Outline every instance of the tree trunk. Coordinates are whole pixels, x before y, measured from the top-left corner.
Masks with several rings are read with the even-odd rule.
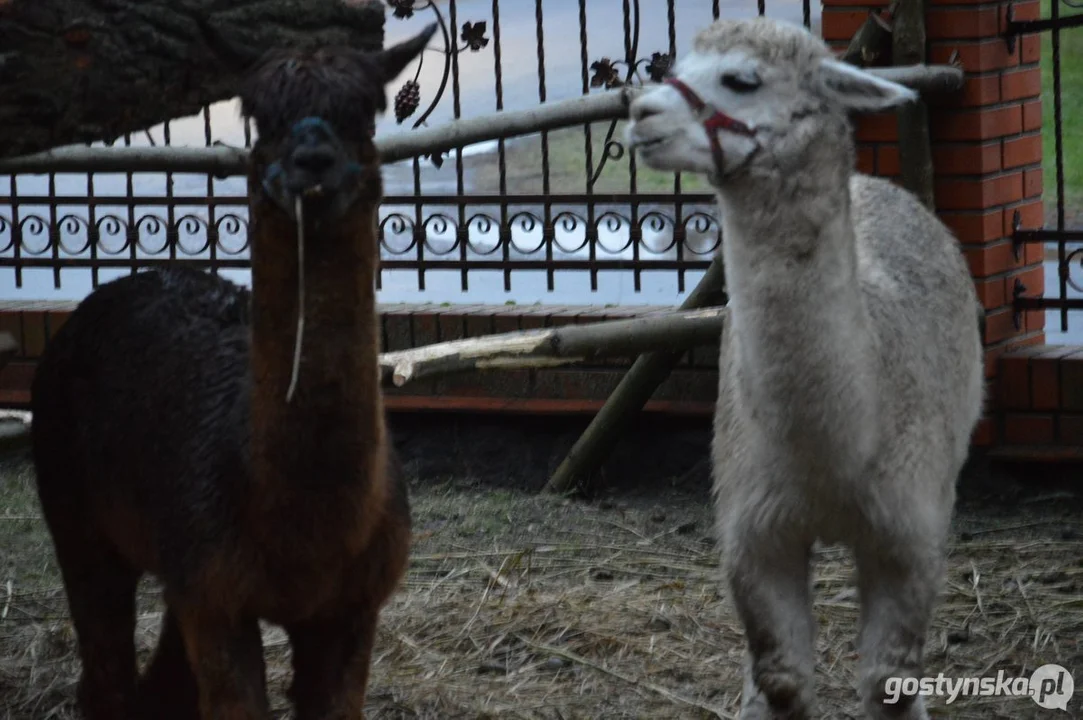
[[[364,50],[383,47],[384,3],[374,0],[173,0],[0,0],[0,138],[0,157],[12,157],[67,144],[110,140],[172,119],[195,114],[206,105],[235,96],[246,68],[269,48],[347,44]]]

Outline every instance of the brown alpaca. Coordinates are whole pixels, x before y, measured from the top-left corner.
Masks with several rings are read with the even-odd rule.
[[[294,676],[290,691],[298,720],[358,720],[362,715],[379,612],[405,573],[411,536],[408,494],[386,431],[378,374],[379,338],[374,285],[378,262],[377,213],[382,197],[380,162],[372,138],[375,116],[386,109],[385,87],[422,51],[435,30],[434,25],[405,43],[375,54],[345,49],[273,54],[264,60],[241,93],[243,112],[255,120],[259,134],[249,173],[253,292],[208,274],[179,268],[141,273],[104,284],[85,299],[50,343],[34,378],[32,431],[39,495],[60,564],[83,663],[78,696],[87,720],[159,719],[252,720],[268,718],[259,620],[284,626],[292,643]],[[137,676],[133,639],[136,583],[145,572],[161,579],[167,607],[157,652],[142,679]],[[302,308],[304,327],[297,366],[294,357]]]

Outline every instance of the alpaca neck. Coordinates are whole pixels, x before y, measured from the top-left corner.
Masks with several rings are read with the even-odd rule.
[[[860,472],[875,446],[878,396],[875,335],[859,284],[855,238],[850,214],[849,167],[838,159],[819,158],[815,174],[793,172],[782,182],[742,182],[740,188],[719,191],[724,229],[723,249],[733,330],[738,344],[735,377],[742,404],[765,433],[764,439],[788,448],[805,461],[818,456],[837,470]]]
[[[356,209],[346,221],[323,226],[307,220],[304,235],[304,327],[296,387],[290,400],[286,397],[293,373],[298,311],[297,226],[280,214],[254,217],[252,246],[253,322],[252,332],[253,410],[253,458],[257,482],[299,484],[307,491],[322,487],[359,486],[376,476],[385,437],[378,373],[379,338],[374,285],[377,262],[375,206]]]

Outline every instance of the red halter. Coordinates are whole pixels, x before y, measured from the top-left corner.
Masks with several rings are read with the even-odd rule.
[[[751,137],[755,137],[755,131],[742,122],[726,114],[703,101],[687,84],[675,77],[668,77],[664,82],[672,86],[679,92],[699,118],[708,136],[717,173],[721,174],[723,170],[723,154],[720,142],[717,133],[724,130]]]

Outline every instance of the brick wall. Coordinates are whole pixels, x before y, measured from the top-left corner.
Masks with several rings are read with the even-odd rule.
[[[1023,282],[1028,295],[1040,295],[1044,289],[1041,245],[1029,244],[1016,257],[1011,239],[1013,221],[1017,216],[1023,228],[1042,227],[1042,174],[1040,36],[1022,36],[1010,52],[1003,38],[1008,3],[927,0],[927,62],[941,64],[957,59],[965,71],[966,84],[961,93],[929,100],[936,203],[939,215],[959,237],[986,314],[986,375],[989,386],[987,410],[975,438],[975,445],[997,445],[1004,439],[1007,423],[999,407],[998,375],[1004,371],[999,358],[1018,347],[1044,344],[1044,312],[1026,313],[1017,328],[1011,306],[1016,280]],[[855,133],[859,143],[858,168],[865,172],[896,178],[899,173],[896,119],[893,113],[860,118]],[[870,12],[885,12],[888,0],[824,0],[822,30],[825,40],[841,51]],[[1038,0],[1013,3],[1016,20],[1037,18],[1040,7]]]

